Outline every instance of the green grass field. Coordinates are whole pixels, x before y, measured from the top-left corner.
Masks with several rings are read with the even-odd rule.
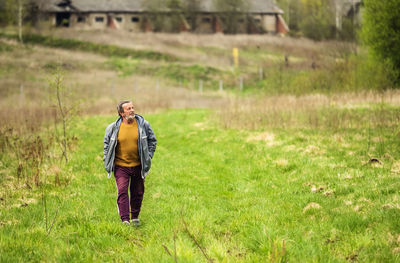
[[[389,128],[327,130],[323,129],[298,129],[294,128],[265,130],[225,129],[216,121],[213,110],[172,110],[147,116],[159,140],[150,175],[146,179],[146,189],[141,215],[142,225],[138,228],[122,226],[117,212],[115,180],[107,178],[102,161],[103,136],[105,128],[116,116],[86,117],[78,123],[74,132],[78,138],[70,163],[60,171],[61,182],[69,177],[70,183],[56,187],[50,179],[41,187],[31,190],[3,191],[1,198],[0,231],[0,262],[215,262],[400,262],[400,185],[399,140]],[[368,161],[377,156],[379,162]]]

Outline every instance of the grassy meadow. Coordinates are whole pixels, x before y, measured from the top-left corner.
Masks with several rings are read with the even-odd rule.
[[[389,80],[390,74],[383,66],[369,62],[366,50],[349,43],[323,42],[268,36],[206,36],[155,34],[131,35],[114,32],[77,32],[65,30],[29,35],[24,45],[17,43],[9,29],[0,33],[0,216],[0,262],[329,262],[400,262],[400,93]],[[151,171],[146,180],[140,228],[121,225],[117,210],[115,180],[107,179],[102,160],[104,129],[116,118],[115,107],[118,100],[133,99],[137,112],[150,121],[158,141]],[[232,47],[240,47],[240,68],[233,68],[231,57]]]
[[[115,183],[113,179],[108,180],[102,165],[102,139],[105,126],[116,116],[104,116],[84,118],[75,127],[79,145],[62,174],[71,176],[71,184],[57,188],[50,184],[34,190],[6,191],[2,202],[1,227],[1,261],[46,261],[69,262],[73,261],[198,262],[208,261],[223,262],[318,262],[322,261],[337,262],[355,261],[366,262],[398,262],[399,232],[399,178],[400,170],[398,141],[391,141],[390,131],[370,130],[373,140],[368,140],[368,131],[346,130],[333,132],[310,129],[274,129],[255,131],[222,128],[214,121],[210,110],[176,110],[147,116],[158,138],[158,146],[151,173],[146,180],[146,190],[141,217],[143,225],[138,228],[122,226],[117,212]],[[379,151],[380,143],[376,135],[386,142],[385,150],[387,157],[376,162],[368,162],[367,152]]]

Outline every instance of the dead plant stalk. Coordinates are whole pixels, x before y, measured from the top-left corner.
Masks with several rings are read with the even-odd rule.
[[[64,157],[66,162],[68,162],[67,151],[67,144],[66,123],[66,113],[64,110],[63,104],[61,99],[61,95],[62,77],[58,74],[57,73],[56,80],[56,86],[57,98],[58,108],[61,115],[63,128],[63,137],[61,141],[62,149],[62,153]]]
[[[195,237],[189,230],[186,222],[183,217],[181,219],[182,221],[186,232],[193,241],[195,244],[200,250],[205,258],[208,262],[212,263],[213,261],[208,255],[206,252],[205,248],[202,247]]]

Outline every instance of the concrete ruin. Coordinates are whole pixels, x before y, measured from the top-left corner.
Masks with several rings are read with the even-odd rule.
[[[247,4],[245,10],[229,11],[217,6],[213,0],[207,0],[199,1],[199,4],[191,10],[176,10],[165,8],[159,9],[146,7],[145,2],[140,0],[46,0],[41,7],[42,18],[54,26],[84,29],[99,29],[112,28],[118,30],[125,30],[129,32],[190,32],[202,34],[224,33],[243,34],[286,34],[289,30],[282,16],[283,12],[272,0],[252,0],[246,1]]]

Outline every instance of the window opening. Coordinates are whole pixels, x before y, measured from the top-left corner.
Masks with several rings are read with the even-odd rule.
[[[95,21],[100,23],[104,22],[104,17],[95,17]]]
[[[207,17],[203,18],[202,19],[202,23],[211,23],[211,19]]]

